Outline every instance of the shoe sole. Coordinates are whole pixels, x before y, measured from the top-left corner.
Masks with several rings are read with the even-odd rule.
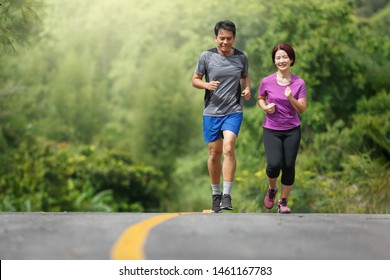
[[[223,210],[221,207],[217,210],[213,210],[211,207],[210,212],[213,213],[219,213],[223,211]]]
[[[222,210],[233,210],[233,207],[221,207]]]
[[[290,212],[280,212],[278,209],[277,213],[280,214],[291,214],[291,210]]]

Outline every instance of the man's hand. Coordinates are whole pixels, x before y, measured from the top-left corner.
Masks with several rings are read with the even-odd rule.
[[[208,83],[207,88],[207,89],[211,91],[215,91],[218,87],[220,83],[219,81],[212,81]]]
[[[245,101],[248,101],[251,97],[250,89],[249,88],[245,88],[242,92],[241,96],[242,96]]]

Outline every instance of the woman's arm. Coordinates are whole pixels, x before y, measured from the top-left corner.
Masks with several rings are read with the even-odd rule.
[[[290,102],[294,109],[299,113],[303,114],[305,111],[307,106],[307,102],[306,98],[296,99],[293,97],[290,86],[289,88],[288,86],[285,91],[285,95]]]
[[[275,111],[275,104],[273,103],[267,103],[266,98],[265,96],[260,96],[258,99],[258,104],[261,109],[270,114],[274,113]]]

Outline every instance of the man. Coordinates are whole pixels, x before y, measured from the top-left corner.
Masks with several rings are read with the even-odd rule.
[[[236,37],[236,26],[230,21],[219,21],[214,28],[216,47],[203,52],[200,56],[192,80],[192,85],[197,88],[205,90],[203,120],[204,141],[208,143],[209,154],[208,159],[208,168],[212,189],[212,206],[211,211],[216,213],[220,212],[224,209],[229,210],[233,210],[231,192],[236,169],[235,146],[243,118],[243,100],[249,100],[251,96],[250,91],[250,79],[248,75],[248,60],[246,55],[233,47]],[[223,178],[223,194],[220,185],[221,171]]]

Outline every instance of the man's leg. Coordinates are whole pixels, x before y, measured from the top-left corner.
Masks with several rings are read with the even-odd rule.
[[[222,166],[221,160],[222,156],[222,151],[223,139],[218,139],[218,140],[214,142],[208,143],[209,152],[208,161],[208,169],[210,177],[211,182],[212,186],[220,183],[221,170]]]
[[[222,166],[221,162],[222,154],[222,147],[223,141],[220,139],[216,141],[208,144],[209,151],[208,162],[208,166],[209,174],[213,192],[212,199],[212,204],[211,211],[216,213],[221,212],[220,203],[221,205],[222,197],[220,186],[221,166]]]
[[[223,163],[223,170],[222,168],[223,180],[226,182],[233,182],[235,174],[236,168],[235,146],[237,137],[233,132],[225,130],[223,133],[224,137],[223,142],[223,150],[222,148],[224,158]]]
[[[235,133],[230,131],[226,130],[222,133],[224,134],[223,147],[223,157],[224,155],[222,171],[223,175],[223,195],[222,199],[221,208],[227,210],[232,210],[233,208],[232,204],[231,191],[235,175],[236,167],[235,149],[235,145],[237,137]]]

